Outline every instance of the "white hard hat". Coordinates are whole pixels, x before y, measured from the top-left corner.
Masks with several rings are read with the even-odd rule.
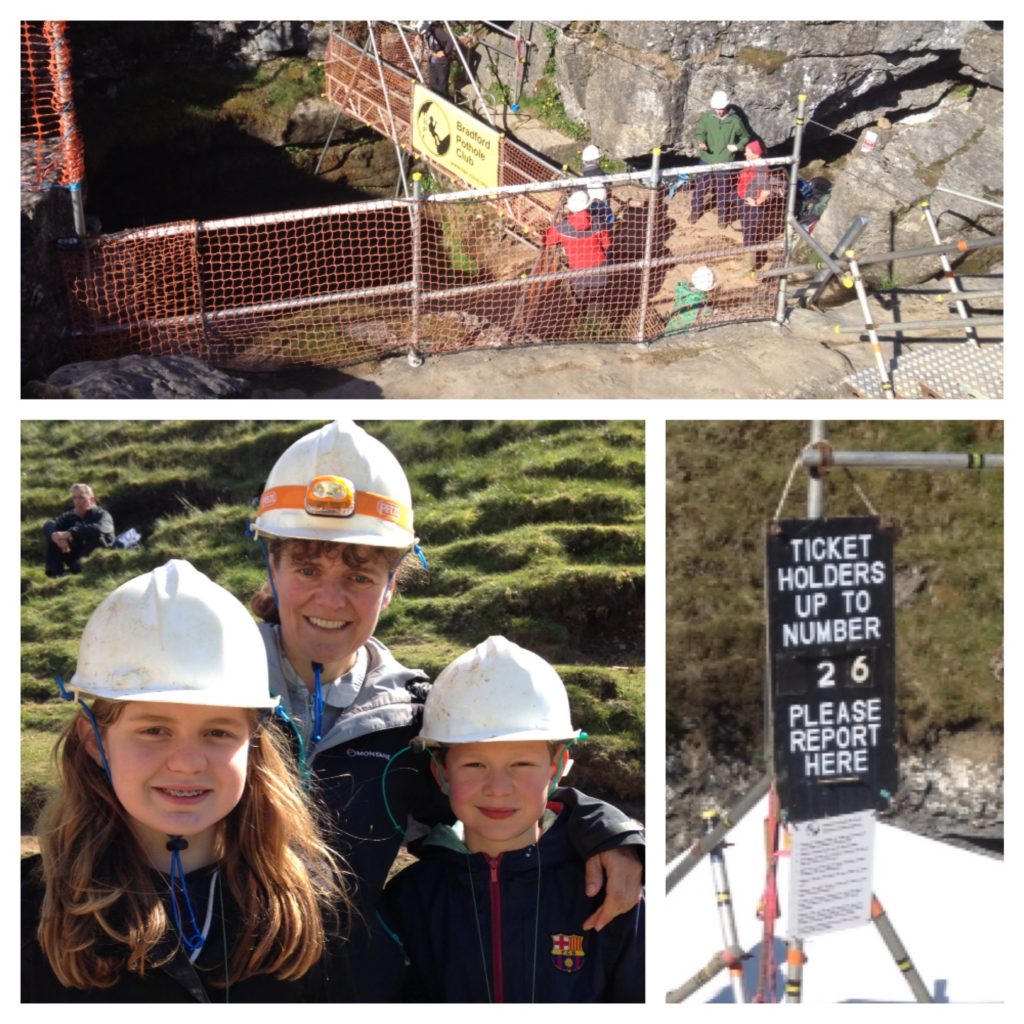
[[[268,477],[254,525],[255,535],[401,548],[409,548],[416,543],[410,487],[402,467],[387,447],[350,421],[335,421],[299,439],[280,456]]]
[[[564,741],[577,738],[580,732],[572,728],[568,698],[562,681],[553,668],[539,656],[499,636],[492,636],[455,660],[440,673],[430,689],[425,706],[419,742],[429,746],[492,741],[541,740]]]
[[[162,566],[123,584],[102,600],[88,621],[80,643],[77,669],[68,689],[84,694],[109,699],[246,708],[273,708],[279,699],[270,695],[266,655],[257,625],[242,604],[232,595],[184,560],[171,560]]]
[[[604,201],[607,197],[606,189],[601,184],[587,187],[588,194],[591,201]]]
[[[691,282],[695,288],[706,292],[712,290],[716,285],[716,279],[713,270],[706,266],[701,266],[696,269],[691,278]]]
[[[582,149],[582,157],[583,161],[588,162],[599,160],[601,155],[599,148],[595,145],[591,144]]]
[[[713,109],[721,109],[727,107],[729,104],[729,100],[727,94],[722,90],[718,90],[713,93],[710,102],[710,107]]]
[[[587,192],[583,190],[579,190],[571,194],[567,202],[567,207],[570,213],[579,213],[588,208],[590,204],[590,198]]]

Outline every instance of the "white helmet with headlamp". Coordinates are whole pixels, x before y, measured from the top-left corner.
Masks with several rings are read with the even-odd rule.
[[[411,491],[402,467],[387,447],[350,421],[335,421],[297,440],[281,455],[271,471],[261,498],[254,526],[254,536],[302,539],[408,549],[415,544]]]

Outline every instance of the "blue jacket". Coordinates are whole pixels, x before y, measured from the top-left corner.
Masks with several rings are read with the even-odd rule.
[[[537,844],[494,857],[469,853],[450,827],[440,826],[413,848],[420,860],[394,877],[385,890],[384,918],[402,941],[411,964],[406,990],[409,1002],[642,1002],[644,998],[644,937],[643,904],[607,925],[600,933],[582,930],[582,923],[600,904],[602,896],[588,898],[584,891],[584,865],[569,844],[565,810],[552,803],[559,816]]]

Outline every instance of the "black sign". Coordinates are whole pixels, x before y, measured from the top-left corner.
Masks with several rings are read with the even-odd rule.
[[[771,748],[780,804],[794,822],[885,807],[898,782],[895,737],[895,696],[892,534],[876,516],[833,519],[787,520],[768,523],[766,542],[766,578]]]

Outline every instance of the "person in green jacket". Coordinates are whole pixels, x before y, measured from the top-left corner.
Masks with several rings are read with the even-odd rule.
[[[696,126],[695,135],[702,162],[710,165],[726,164],[742,153],[750,137],[739,115],[731,110],[727,93],[718,89],[711,97],[709,110],[702,114]],[[718,212],[718,227],[726,227],[740,216],[736,188],[728,171],[714,171],[706,174],[698,174],[692,194],[689,222],[693,224],[702,216],[712,197]]]
[[[706,266],[700,266],[694,272],[689,281],[680,281],[676,283],[673,311],[664,329],[665,336],[682,333],[693,328],[700,320],[704,319],[711,306],[711,294],[717,283],[713,270]]]

